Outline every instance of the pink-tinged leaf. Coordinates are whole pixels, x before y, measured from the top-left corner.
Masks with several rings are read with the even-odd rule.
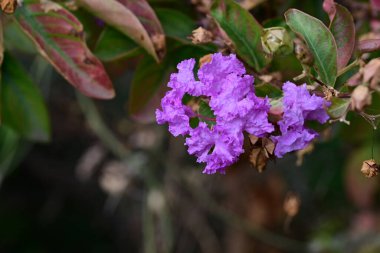
[[[355,26],[353,18],[351,14],[344,6],[337,4],[332,0],[325,0],[323,4],[323,8],[329,16],[330,20],[330,25],[329,27],[335,39],[337,45],[338,55],[337,59],[338,69],[339,70],[345,67],[349,61],[351,57],[355,47]]]
[[[371,0],[371,4],[372,8],[376,10],[380,10],[380,0]]]
[[[323,4],[323,8],[325,12],[329,15],[330,21],[333,20],[334,17],[336,13],[336,9],[334,0],[324,0]]]
[[[147,31],[139,20],[133,12],[124,5],[116,0],[77,0],[78,4],[86,9],[94,15],[98,17],[111,26],[112,26],[124,34],[129,37],[142,47],[158,62],[159,58],[155,49],[154,44]]]
[[[121,3],[135,14],[150,36],[156,51],[161,60],[165,54],[166,49],[165,36],[163,29],[159,20],[155,13],[149,4],[146,0],[117,0]]]
[[[18,22],[25,33],[32,39],[41,55],[48,60],[61,75],[70,83],[85,95],[100,99],[110,99],[115,95],[112,83],[105,70],[102,64],[90,51],[85,43],[82,24],[67,10],[55,3],[46,0],[41,3],[34,1],[24,1],[23,8],[19,8],[15,15]]]
[[[358,42],[358,44],[357,48],[360,53],[368,53],[373,52],[379,50],[380,50],[380,39],[370,39],[368,40],[363,40]]]

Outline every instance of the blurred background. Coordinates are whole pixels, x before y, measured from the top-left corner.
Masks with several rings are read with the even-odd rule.
[[[116,90],[116,98],[109,101],[92,100],[78,93],[41,57],[36,55],[36,51],[28,38],[10,21],[5,28],[5,45],[14,58],[18,59],[45,98],[51,123],[51,141],[46,143],[34,143],[18,138],[16,150],[6,158],[9,166],[1,172],[0,199],[0,252],[40,253],[55,252],[176,252],[187,253],[200,252],[209,253],[262,252],[266,253],[295,252],[351,252],[370,253],[380,252],[379,178],[366,179],[360,172],[362,161],[370,158],[374,147],[374,159],[380,159],[379,132],[357,114],[348,114],[349,125],[338,123],[323,131],[312,152],[299,152],[268,163],[266,170],[260,173],[249,164],[246,155],[237,164],[227,170],[227,175],[202,175],[203,167],[187,154],[183,138],[174,138],[167,132],[167,126],[159,126],[151,119],[162,93],[149,101],[142,111],[131,111],[131,98],[137,103],[146,97],[130,96],[136,93],[136,75],[142,83],[147,78],[155,79],[163,71],[142,61],[147,58],[141,52],[114,57],[105,48],[118,48],[117,35],[103,47],[99,47],[99,37],[108,27],[80,8],[75,13],[84,24],[88,45],[104,63]],[[175,0],[149,1],[161,21],[176,24],[173,12],[177,15],[178,26],[173,28],[185,38],[202,22],[198,1]],[[264,0],[257,2],[250,11],[261,22],[280,19],[287,8],[297,8],[325,21],[329,20],[322,8],[322,1]],[[370,3],[366,1],[338,1],[350,9],[362,34],[370,32],[369,22],[377,18],[376,13],[370,12]],[[206,46],[199,48],[185,44],[179,54],[174,49],[169,56],[175,64],[185,58],[201,56],[213,50]],[[301,68],[291,59],[278,58],[274,68],[287,68],[290,76]],[[379,98],[372,103],[373,114],[380,113]],[[166,85],[160,78],[160,89]],[[165,33],[171,28],[164,26]]]

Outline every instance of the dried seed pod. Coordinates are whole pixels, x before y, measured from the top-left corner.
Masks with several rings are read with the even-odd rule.
[[[362,166],[361,171],[366,177],[371,178],[377,176],[379,172],[379,165],[377,165],[375,160],[373,159],[368,160],[364,161]]]
[[[268,159],[265,154],[262,148],[253,148],[251,151],[249,158],[250,161],[253,167],[260,173],[262,173],[265,169]]]
[[[260,173],[264,171],[266,167],[268,160],[274,157],[273,155],[275,147],[274,143],[271,139],[267,138],[259,138],[253,135],[249,135],[250,142],[252,146],[252,147],[249,158],[250,162],[254,168],[258,170]]]
[[[192,43],[197,45],[198,44],[203,44],[212,42],[213,38],[213,34],[209,31],[203,28],[204,27],[200,27],[192,31],[192,35],[188,38],[191,39]]]
[[[0,6],[2,11],[7,14],[13,14],[15,12],[18,2],[17,4],[17,0],[0,0]]]

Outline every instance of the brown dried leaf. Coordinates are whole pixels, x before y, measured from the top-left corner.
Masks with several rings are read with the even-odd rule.
[[[250,161],[253,167],[258,170],[259,173],[262,173],[265,169],[268,159],[264,152],[262,148],[253,148],[251,151],[249,158]]]
[[[249,135],[250,142],[253,146],[254,145],[258,142],[259,139],[260,138],[253,135]]]
[[[273,155],[275,147],[275,144],[271,139],[267,138],[263,138],[262,141],[262,145],[265,150],[270,156]],[[268,157],[269,159],[269,156]]]
[[[211,62],[212,58],[212,54],[208,54],[200,58],[199,62],[199,66],[201,67],[205,64]]]

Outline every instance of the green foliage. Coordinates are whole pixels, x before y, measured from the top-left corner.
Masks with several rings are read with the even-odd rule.
[[[331,106],[328,108],[328,112],[331,118],[335,119],[339,119],[343,118],[344,119],[349,109],[350,103],[351,103],[350,99],[340,98],[333,98],[331,102]]]
[[[0,175],[2,178],[9,168],[16,153],[19,143],[19,137],[17,133],[11,129],[6,126],[2,125],[0,128],[0,144],[1,142],[0,149]]]
[[[124,35],[120,32],[110,27],[106,27],[102,32],[94,50],[95,55],[103,61],[112,61],[117,60],[121,58],[128,57],[132,57],[137,55],[140,53],[139,46],[135,42]]]
[[[314,58],[315,69],[318,73],[321,81],[331,86],[334,86],[337,75],[337,47],[333,36],[327,27],[319,20],[301,11],[294,9],[286,11],[285,15],[286,21],[289,27],[303,38],[307,44],[310,51]]]
[[[195,21],[188,16],[176,10],[163,8],[155,10],[159,20],[160,20],[162,26],[166,36],[172,38],[180,40],[185,43],[189,43],[188,38],[191,33],[196,27]]]
[[[23,137],[31,140],[42,141],[48,141],[50,138],[50,124],[48,115],[44,100],[36,86],[22,67],[16,60],[7,54],[5,57],[2,69],[2,79],[1,96],[3,103],[2,109],[3,123],[11,128]]]
[[[234,44],[237,53],[243,60],[257,71],[265,67],[268,61],[263,51],[261,41],[261,37],[263,30],[261,26],[248,11],[244,9],[238,4],[231,0],[216,0],[212,8],[211,14],[231,39]]]

